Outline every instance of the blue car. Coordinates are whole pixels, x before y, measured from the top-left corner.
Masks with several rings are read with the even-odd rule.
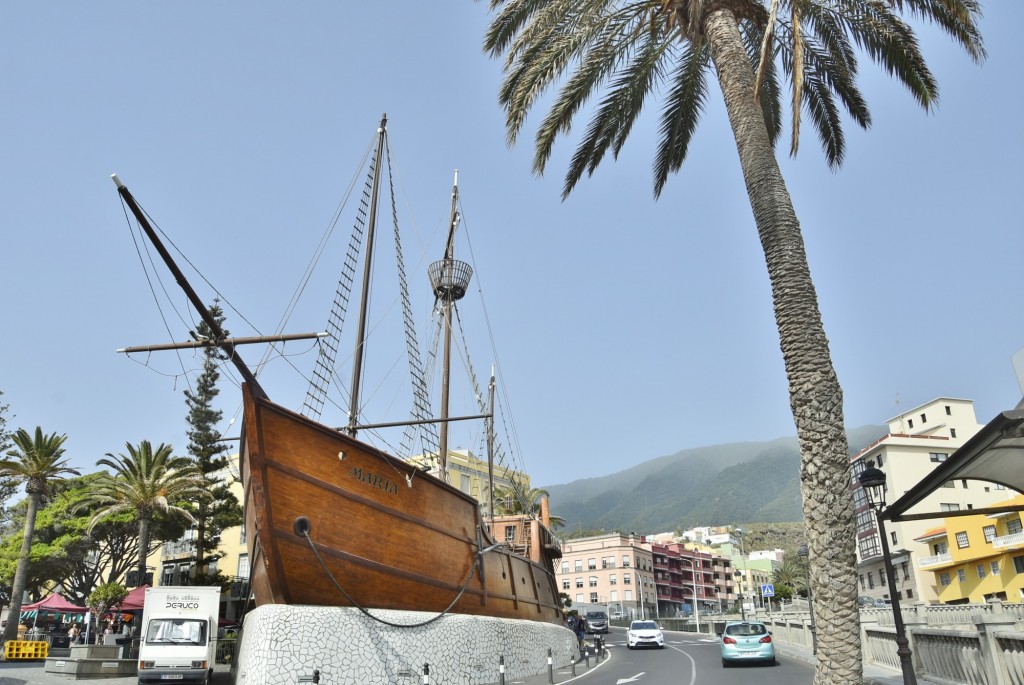
[[[765,663],[771,665],[777,664],[774,645],[770,632],[762,622],[754,621],[733,621],[726,624],[721,635],[721,653],[723,667],[729,667],[736,663],[744,662]]]

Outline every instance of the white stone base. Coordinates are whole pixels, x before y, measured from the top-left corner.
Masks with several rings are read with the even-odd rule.
[[[416,627],[394,627],[373,619],[353,608],[308,606],[264,605],[247,614],[239,641],[238,656],[233,665],[235,685],[292,685],[310,678],[317,669],[322,683],[333,685],[417,685],[423,682],[424,663],[429,665],[430,682],[451,685],[482,685],[499,682],[499,657],[504,656],[506,679],[519,678],[546,673],[549,647],[554,669],[567,666],[579,658],[577,640],[568,628],[539,622],[448,614],[428,624]],[[436,614],[371,609],[372,615],[389,623],[407,626],[430,620]]]

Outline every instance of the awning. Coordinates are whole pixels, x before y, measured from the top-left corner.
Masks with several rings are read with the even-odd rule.
[[[1024,492],[1024,400],[1016,409],[1002,412],[912,488],[882,512],[882,516],[893,521],[903,521],[997,513],[1024,510],[1023,504],[955,511],[908,513],[912,508],[948,481],[958,479],[972,479],[1000,484],[1019,492]]]

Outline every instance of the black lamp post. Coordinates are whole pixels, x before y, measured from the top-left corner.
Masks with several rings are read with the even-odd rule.
[[[912,655],[906,633],[896,587],[895,570],[892,563],[882,515],[885,504],[885,493],[886,473],[876,468],[872,462],[867,462],[867,468],[859,474],[859,482],[866,494],[868,502],[876,514],[888,587],[892,606],[896,634],[897,654],[900,661],[904,685],[918,685],[913,668]]]
[[[743,601],[744,597],[742,593],[742,573],[738,570],[734,572],[734,576],[737,580],[739,587],[738,598],[741,611],[741,618],[744,622],[746,620],[745,613],[744,602]]]
[[[810,616],[810,628],[812,639],[812,654],[816,655],[817,651],[817,646],[815,620],[814,616],[813,605],[811,581],[809,564],[808,563],[807,578],[808,605]],[[801,545],[796,552],[798,556],[808,558],[809,563],[809,550],[807,545]]]

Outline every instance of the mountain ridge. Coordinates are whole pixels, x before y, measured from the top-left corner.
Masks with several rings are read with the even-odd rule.
[[[696,526],[712,526],[756,522],[793,522],[803,520],[799,475],[799,449],[794,436],[759,442],[730,443],[685,449],[673,454],[656,457],[605,476],[593,476],[562,484],[543,486],[550,496],[552,513],[566,520],[562,531],[570,534],[612,530],[652,533],[680,530]],[[847,430],[850,455],[855,454],[887,433],[887,427],[870,425]]]

